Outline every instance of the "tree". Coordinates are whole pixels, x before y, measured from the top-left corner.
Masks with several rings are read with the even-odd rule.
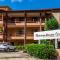
[[[54,17],[52,17],[46,21],[45,24],[45,30],[54,30],[59,28],[59,25],[57,21]]]
[[[56,19],[54,18],[56,17],[53,17],[49,18],[49,19],[45,21],[45,28],[44,26],[45,30],[54,30],[59,28],[59,25]],[[54,46],[54,41],[52,43]],[[50,40],[49,40],[50,42],[52,41]],[[47,39],[46,38],[46,40],[47,40]]]

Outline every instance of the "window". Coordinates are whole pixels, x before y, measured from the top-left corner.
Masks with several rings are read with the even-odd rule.
[[[32,18],[30,17],[28,17],[26,22],[29,23],[33,22],[32,21]]]
[[[44,27],[42,27],[42,31],[44,31]]]
[[[2,16],[0,16],[0,21],[2,21]]]
[[[40,21],[38,17],[34,17],[32,18],[33,22],[39,22]]]
[[[30,34],[28,33],[33,34],[34,32],[38,32],[40,30],[38,29],[30,29],[32,30],[27,30],[27,34]]]
[[[24,22],[24,17],[21,17],[19,18],[18,19],[19,22]]]
[[[24,34],[24,30],[22,28],[21,30],[17,30],[16,33],[16,35],[20,35]]]
[[[8,18],[8,23],[15,23],[15,18],[10,18],[9,20]]]
[[[12,23],[13,22],[19,23],[24,21],[24,17],[15,17],[11,19]],[[12,20],[13,20],[14,21],[12,21]]]
[[[41,22],[44,23],[45,23],[45,18],[41,18]]]

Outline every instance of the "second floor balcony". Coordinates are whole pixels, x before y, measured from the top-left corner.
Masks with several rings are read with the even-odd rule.
[[[26,24],[26,27],[40,27],[40,25],[43,26],[45,25],[45,23],[35,22],[30,21],[32,22],[26,22],[25,24],[25,20],[24,22],[20,22],[14,21],[16,22],[8,23],[7,27],[8,25],[8,28],[12,28],[19,27],[24,27],[25,25]]]
[[[3,34],[4,33],[0,32],[0,40],[3,40]]]
[[[8,23],[7,27],[8,25],[8,28],[13,28],[20,27],[24,27],[24,22],[20,23]]]
[[[3,27],[3,19],[1,15],[0,18],[0,27]]]
[[[12,28],[19,27],[24,27],[24,18],[19,19],[17,18],[18,19],[12,18],[10,20],[9,18],[7,25],[8,23],[8,28]]]
[[[0,21],[0,27],[3,27],[3,21]]]
[[[15,40],[24,40],[25,39],[24,34],[20,35],[13,35],[8,37],[8,39]],[[31,40],[29,39],[33,40],[33,35],[29,34],[31,35],[26,35],[26,39],[29,40]]]
[[[31,22],[33,23],[26,23],[26,26],[29,27],[37,27],[44,26],[45,23],[35,22]]]

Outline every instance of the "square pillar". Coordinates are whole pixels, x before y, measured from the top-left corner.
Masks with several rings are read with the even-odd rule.
[[[58,46],[58,39],[55,39],[55,47],[57,50]]]

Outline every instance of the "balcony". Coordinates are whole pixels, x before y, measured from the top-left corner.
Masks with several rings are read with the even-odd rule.
[[[13,28],[20,27],[24,27],[24,22],[20,23],[8,23],[8,28]]]
[[[3,27],[3,16],[0,12],[0,27]]]
[[[39,27],[40,25],[40,23],[27,23],[27,27]]]
[[[45,23],[41,23],[41,26],[44,27]]]
[[[8,23],[8,28],[13,28],[24,27],[25,23],[23,22],[21,23]],[[26,23],[26,27],[40,27],[40,23],[39,22],[37,23]],[[41,23],[41,26],[44,26],[45,23]]]
[[[36,22],[34,23],[27,23],[27,27],[40,27],[40,22]],[[44,26],[45,23],[41,23],[41,26]]]
[[[0,40],[3,40],[3,33],[0,32]]]
[[[3,21],[0,20],[0,27],[3,27]]]
[[[16,36],[11,36],[11,39],[14,40],[23,40],[24,39],[24,35],[17,35],[19,36],[14,35]]]
[[[11,36],[11,39],[14,40],[24,40],[24,36]],[[26,36],[27,41],[28,40],[32,39],[33,41],[33,36]]]
[[[14,34],[16,35],[12,35],[8,37],[8,40],[24,40],[25,36],[24,38],[24,34]],[[26,39],[29,40],[33,40],[33,34],[26,34]]]
[[[22,18],[12,18],[8,20],[8,28],[12,28],[19,27],[24,27],[24,18],[20,17]]]
[[[12,36],[11,39],[14,40],[20,40],[24,39],[24,36]]]
[[[27,32],[26,39],[29,40],[33,40],[34,38],[33,34],[31,33],[28,34]]]
[[[35,38],[32,36],[26,36],[26,39],[29,40],[33,40]]]
[[[3,35],[0,35],[0,40],[3,40]]]

